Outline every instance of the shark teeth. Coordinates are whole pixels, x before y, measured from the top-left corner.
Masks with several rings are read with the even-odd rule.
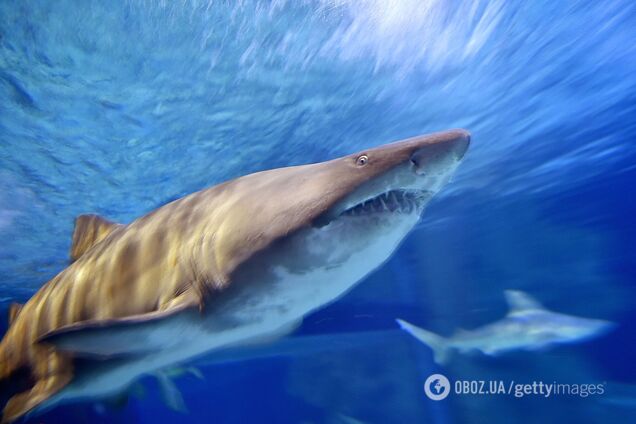
[[[389,212],[390,213],[411,213],[419,210],[419,207],[422,203],[422,199],[426,197],[426,193],[422,193],[413,191],[393,190],[381,194],[373,198],[367,200],[346,210],[342,215],[349,216],[355,216]]]

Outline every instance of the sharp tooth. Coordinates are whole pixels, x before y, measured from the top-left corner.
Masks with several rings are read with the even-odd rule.
[[[380,202],[382,206],[382,210],[385,211],[383,210],[388,210],[387,204],[385,202],[383,198],[383,196],[380,197]]]

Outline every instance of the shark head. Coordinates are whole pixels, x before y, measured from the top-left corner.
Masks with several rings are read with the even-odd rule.
[[[451,130],[443,132],[421,136],[365,150],[329,161],[319,163],[275,169],[248,175],[218,186],[216,196],[220,201],[214,211],[214,228],[207,233],[213,234],[216,265],[222,274],[230,274],[254,255],[298,234],[322,234],[323,239],[342,240],[345,236],[353,245],[381,237],[385,232],[398,227],[408,232],[417,221],[426,204],[449,180],[468,149],[471,134],[464,130]]]
[[[346,172],[334,172],[329,184],[339,188],[343,191],[312,220],[311,226],[298,232],[294,249],[314,253],[306,256],[312,263],[332,267],[349,261],[357,254],[366,258],[367,268],[372,269],[383,262],[418,221],[427,204],[449,181],[468,148],[470,137],[466,131],[456,130],[417,138],[366,150],[326,163],[324,168],[346,169]],[[350,262],[346,267],[353,268]]]
[[[454,130],[431,135],[418,137],[366,150],[338,159],[320,165],[326,170],[330,180],[328,184],[339,188],[339,195],[336,201],[332,201],[313,221],[313,225],[322,226],[342,219],[351,220],[367,220],[381,218],[391,219],[403,214],[419,216],[429,200],[447,184],[468,148],[470,139],[469,133],[463,130]]]
[[[450,130],[368,149],[326,162],[272,170],[246,176],[234,181],[226,188],[232,200],[223,204],[231,206],[232,213],[227,215],[224,224],[215,235],[218,266],[236,274],[252,274],[249,279],[263,279],[267,269],[276,273],[275,281],[308,280],[291,283],[298,287],[309,285],[327,286],[334,282],[330,294],[315,295],[316,299],[335,297],[385,261],[417,222],[424,208],[431,199],[449,180],[468,149],[471,135],[465,130]]]
[[[586,340],[600,335],[613,329],[615,325],[611,322],[604,320],[579,317],[551,311],[547,309],[538,301],[527,293],[514,290],[506,290],[504,293],[510,310],[507,316],[517,323],[522,323],[523,333],[531,342],[527,347],[540,346],[556,343],[567,343]]]
[[[608,332],[614,328],[615,324],[605,320],[585,318],[550,312],[546,312],[544,317],[553,327],[547,331],[551,332],[555,342],[566,343],[588,340],[592,338],[597,337]]]

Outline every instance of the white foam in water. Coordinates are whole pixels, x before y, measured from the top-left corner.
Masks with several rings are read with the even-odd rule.
[[[487,41],[501,17],[503,2],[464,1],[454,6],[451,1],[439,0],[420,1],[416,0],[325,1],[323,7],[341,10],[351,19],[344,22],[333,34],[324,48],[338,50],[341,60],[374,58],[376,69],[391,67],[404,77],[417,68],[424,66],[427,71],[436,71],[450,65],[455,65],[471,57],[478,52]]]

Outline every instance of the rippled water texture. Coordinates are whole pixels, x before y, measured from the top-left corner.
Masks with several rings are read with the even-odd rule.
[[[208,384],[192,380],[182,386],[192,419],[244,420],[258,417],[327,422],[348,418],[372,422],[423,422],[523,422],[618,422],[636,415],[635,334],[636,241],[634,186],[636,179],[636,3],[630,0],[591,1],[415,0],[393,1],[181,1],[2,1],[0,5],[0,295],[5,309],[11,300],[24,300],[66,265],[74,216],[90,211],[125,223],[176,197],[234,177],[267,168],[318,161],[401,138],[457,126],[472,130],[473,144],[453,183],[431,206],[423,221],[388,264],[339,302],[307,318],[299,334],[339,335],[386,331],[391,337],[360,341],[352,347],[281,362],[266,359],[209,368]],[[455,378],[514,378],[529,381],[609,382],[612,392],[601,399],[514,399],[469,397],[436,404],[423,399],[422,382],[435,368],[428,349],[398,331],[393,319],[399,316],[442,334],[491,322],[506,313],[502,290],[511,288],[530,292],[555,311],[617,322],[619,328],[607,337],[576,346],[493,359],[477,355],[457,359],[443,371]],[[184,419],[163,407],[156,394],[129,404],[124,414],[137,420]],[[231,404],[254,403],[254,416]],[[223,400],[228,408],[209,407],[214,398]],[[287,415],[277,415],[282,405],[288,405]],[[156,401],[157,413],[144,408]],[[269,387],[266,396],[254,386]]]

